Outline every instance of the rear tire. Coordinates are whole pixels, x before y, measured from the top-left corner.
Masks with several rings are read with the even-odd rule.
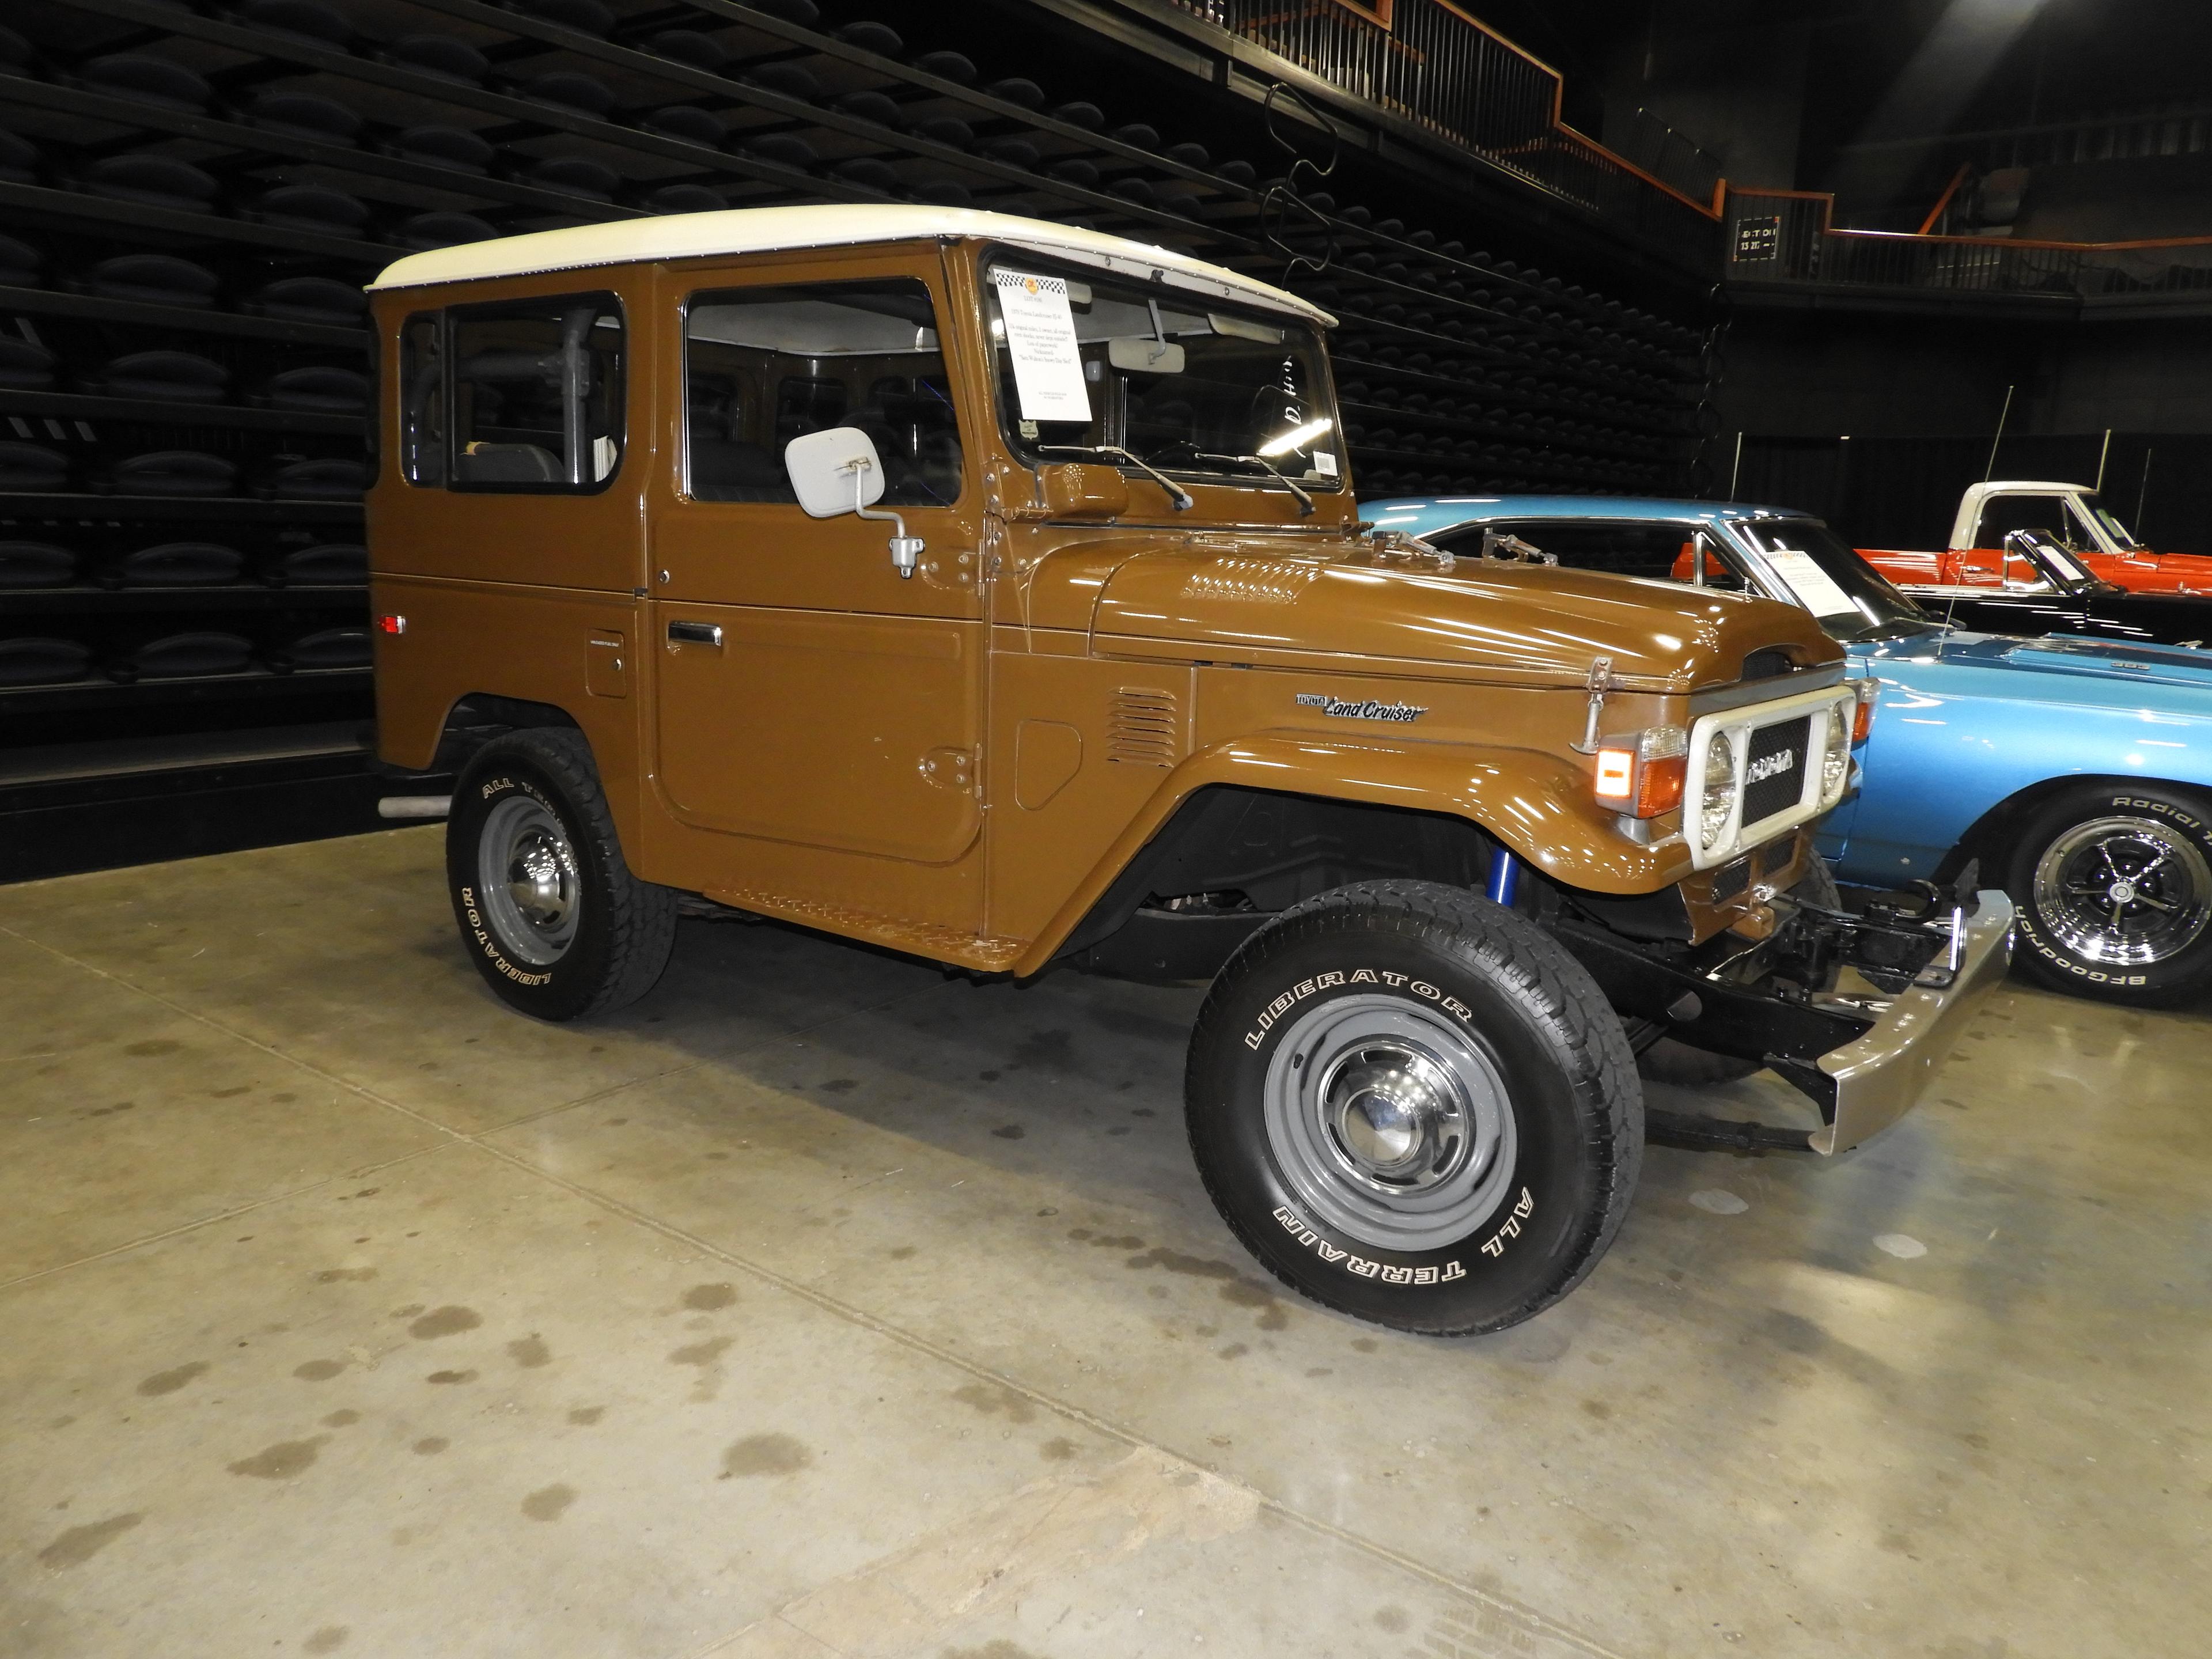
[[[1340,888],[1285,912],[1248,940],[1215,980],[1194,1030],[1187,1080],[1187,1121],[1199,1170],[1224,1221],[1263,1266],[1303,1295],[1353,1316],[1409,1332],[1458,1335],[1504,1329],[1550,1307],[1591,1271],[1619,1230],[1638,1178],[1643,1147],[1643,1098],[1622,1026],[1585,969],[1526,920],[1463,889],[1387,880]]]
[[[2212,988],[2212,809],[2196,793],[2165,785],[2132,785],[2071,788],[2037,812],[2018,836],[2002,884],[2017,907],[2015,963],[2046,986],[2081,996],[2137,1006],[2165,1006],[2189,1000]]]
[[[677,896],[673,890],[641,881],[629,870],[585,738],[574,730],[542,729],[508,733],[485,744],[465,768],[454,794],[446,841],[449,889],[465,948],[489,986],[507,1004],[539,1019],[560,1022],[617,1010],[639,1000],[657,982],[672,952]]]

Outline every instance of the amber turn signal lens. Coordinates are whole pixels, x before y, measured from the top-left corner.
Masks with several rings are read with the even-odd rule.
[[[1637,752],[1632,748],[1607,748],[1597,750],[1595,793],[1601,801],[1626,804],[1636,798]]]
[[[1638,792],[1635,816],[1640,818],[1651,818],[1680,807],[1684,798],[1686,774],[1686,756],[1674,756],[1646,761],[1644,765]]]
[[[1870,734],[1875,707],[1871,684],[1863,689],[1854,717],[1851,742],[1854,746],[1865,743]]]

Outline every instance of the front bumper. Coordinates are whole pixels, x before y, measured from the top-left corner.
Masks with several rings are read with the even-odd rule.
[[[1813,1131],[1651,1115],[1684,1144],[1797,1148],[1831,1155],[1863,1143],[1912,1109],[1987,994],[2002,981],[2009,964],[2014,907],[2002,891],[1948,895],[1951,902],[1909,916],[1895,913],[1870,919],[1798,907],[1773,939],[1752,945],[1723,939],[1676,955],[1572,920],[1556,926],[1558,938],[1591,972],[1640,1047],[1661,1036],[1765,1063],[1809,1097],[1821,1110],[1822,1127]],[[1852,994],[1836,988],[1845,968],[1899,988]]]
[[[1863,1037],[1820,1056],[1817,1068],[1833,1081],[1833,1121],[1808,1138],[1812,1150],[1826,1155],[1845,1151],[1886,1128],[1911,1109],[1984,998],[2005,978],[2011,956],[2014,905],[2002,891],[1984,890],[1973,915],[1964,918],[1958,951],[1960,960],[1947,986],[1914,984],[1895,997]]]

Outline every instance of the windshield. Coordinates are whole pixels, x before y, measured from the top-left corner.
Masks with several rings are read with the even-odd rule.
[[[2085,492],[2081,498],[2082,504],[2120,549],[2130,551],[2148,550],[2145,544],[2134,536],[2111,510],[2103,506],[2095,492]]]
[[[1731,521],[1728,526],[1738,542],[1763,565],[1772,597],[1793,600],[1814,615],[1830,636],[1844,641],[1871,641],[1923,631],[1934,625],[1912,601],[1887,581],[1828,527],[1814,519],[1780,518]]]
[[[1265,471],[1269,466],[1311,491],[1342,488],[1344,468],[1323,351],[1314,329],[1278,314],[1223,308],[1217,301],[1015,254],[1000,254],[986,262],[983,282],[1001,419],[1010,447],[1030,464],[1072,458],[1066,450],[1117,447],[1169,475],[1280,490]]]

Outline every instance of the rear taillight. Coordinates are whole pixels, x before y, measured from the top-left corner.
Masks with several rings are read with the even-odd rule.
[[[397,635],[404,634],[407,627],[406,617],[403,615],[382,615],[378,619],[379,631],[387,635]]]
[[[1595,752],[1595,795],[1601,803],[1626,815],[1640,818],[1654,817],[1680,807],[1683,798],[1686,771],[1687,733],[1679,726],[1662,726],[1601,745]]]

